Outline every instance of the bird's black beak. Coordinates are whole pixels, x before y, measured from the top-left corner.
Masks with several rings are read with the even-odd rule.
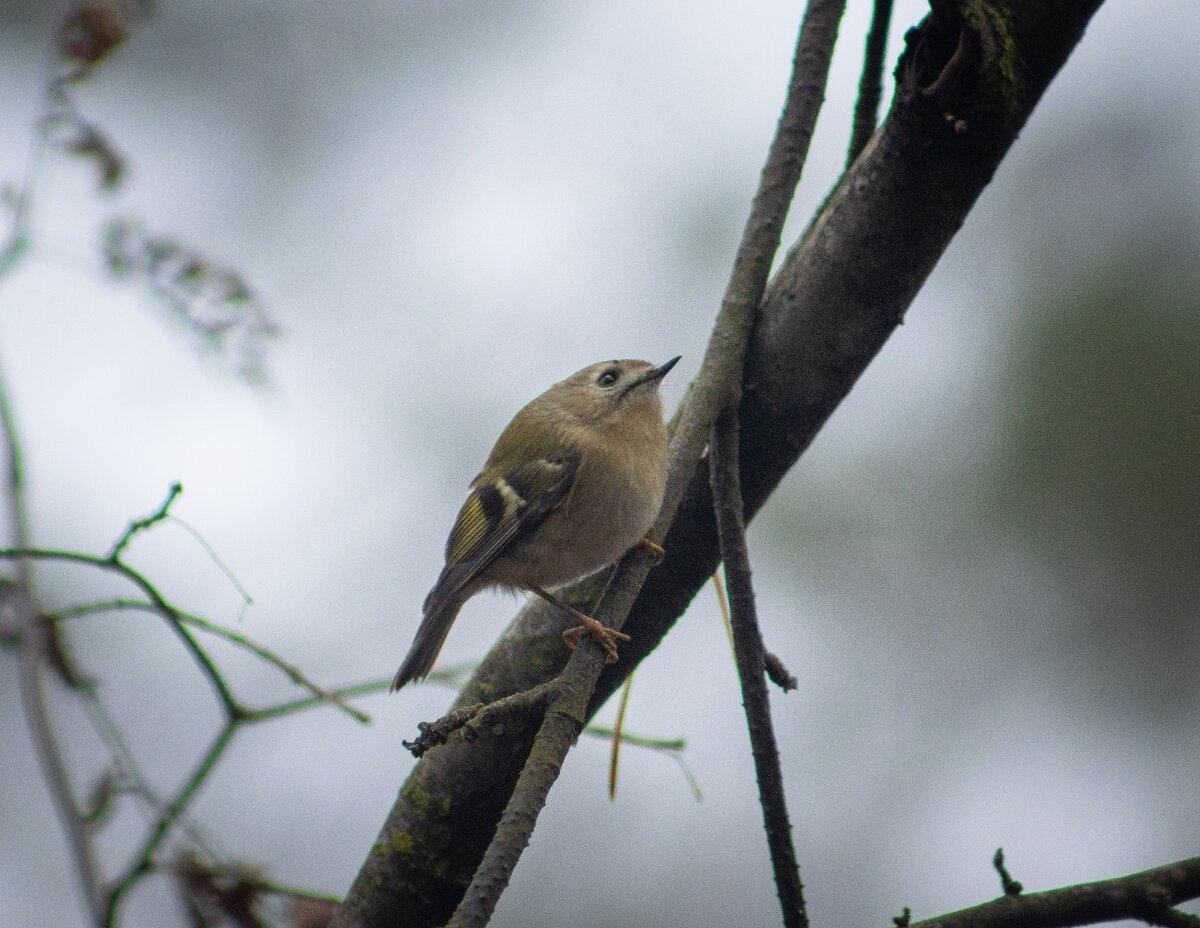
[[[676,364],[681,358],[681,356],[676,356],[659,366],[651,370],[645,377],[645,381],[657,381],[662,379]]]
[[[621,392],[620,396],[623,398],[631,395],[641,387],[647,384],[655,384],[663,378],[679,360],[681,356],[677,356],[657,367],[650,369],[630,382]]]

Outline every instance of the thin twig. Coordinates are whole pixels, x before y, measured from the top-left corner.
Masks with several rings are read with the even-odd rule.
[[[260,723],[301,711],[330,704],[325,695],[290,700],[262,708],[248,710],[243,720],[247,724]],[[359,696],[386,693],[391,685],[391,676],[387,678],[348,686],[332,688],[326,692],[337,701]]]
[[[49,646],[49,625],[37,615],[32,604],[22,590],[21,607],[25,621],[19,666],[21,691],[25,714],[33,743],[54,803],[64,827],[94,925],[102,925],[104,892],[102,878],[87,816],[79,807],[47,706],[41,667]]]
[[[371,723],[371,717],[366,713],[350,705],[334,692],[320,686],[311,680],[298,668],[267,647],[240,633],[198,615],[175,608],[174,613],[181,621],[227,641],[257,656],[283,673],[295,684],[307,690],[320,701],[328,703],[363,724]],[[54,617],[61,619],[75,618],[106,611],[130,610],[161,614],[160,606],[150,601],[119,598],[74,606],[55,613]],[[256,710],[244,709],[245,714],[256,715]]]
[[[329,704],[363,724],[369,724],[372,720],[370,715],[345,702],[337,693],[320,686],[306,677],[297,666],[287,661],[270,649],[235,631],[197,615],[177,610],[176,614],[185,622],[220,637],[254,654],[281,671],[295,684],[309,691],[316,699]],[[243,709],[245,716],[257,715],[254,709]]]
[[[763,294],[787,213],[805,160],[822,99],[844,0],[810,0],[801,28],[787,98],[734,263],[734,269],[705,353],[701,371],[686,399],[672,439],[670,471],[662,509],[648,538],[661,543],[676,513],[719,411],[739,389],[753,314]],[[569,751],[583,727],[587,704],[604,663],[598,646],[590,643],[575,650],[559,678],[562,688],[550,705],[492,840],[449,924],[453,928],[481,928],[486,925],[532,833],[538,815]],[[594,615],[619,631],[653,563],[650,553],[639,547],[625,557],[611,579]]]
[[[14,566],[16,593],[11,597],[18,613],[18,627],[22,636],[19,663],[20,689],[24,710],[32,741],[55,807],[64,826],[93,923],[99,926],[103,913],[103,881],[87,816],[79,807],[46,701],[42,668],[52,651],[52,627],[37,611],[29,559],[17,555]],[[8,530],[17,548],[26,548],[29,543],[22,451],[9,396],[2,377],[0,377],[0,432],[8,462],[5,484],[10,523]]]
[[[109,561],[117,561],[124,549],[130,542],[136,534],[149,528],[167,518],[170,507],[183,490],[181,483],[175,482],[170,485],[168,494],[157,510],[145,517],[131,521],[125,530],[115,543],[108,556]]]
[[[481,728],[501,723],[512,717],[526,715],[542,708],[555,694],[556,680],[550,680],[533,688],[512,694],[487,704],[480,703],[461,707],[433,722],[422,722],[418,724],[419,736],[412,741],[402,741],[402,745],[416,757],[421,757],[435,746],[446,743],[453,733],[460,732],[465,739],[471,741],[476,740]]]
[[[1003,892],[1007,896],[1020,896],[1023,891],[1023,885],[1012,877],[1005,864],[1003,848],[998,848],[993,858],[992,864],[1000,878]]]
[[[109,751],[116,766],[119,792],[123,795],[131,795],[140,801],[147,825],[151,824],[166,806],[166,802],[150,784],[139,768],[133,753],[99,695],[98,691],[93,690],[82,694],[94,727]],[[181,816],[176,822],[182,821],[180,827],[187,835],[191,842],[211,856],[217,856],[198,825],[186,820]]]
[[[765,676],[764,650],[757,620],[744,527],[744,514],[740,489],[739,442],[740,434],[736,402],[725,409],[714,427],[710,451],[710,479],[714,494],[714,509],[729,596],[736,657],[769,851],[785,928],[807,928],[808,922],[803,892],[784,793],[784,789]]]
[[[110,928],[116,925],[120,905],[126,893],[140,878],[153,869],[154,855],[169,833],[173,825],[182,815],[229,745],[240,726],[238,720],[229,718],[180,791],[166,808],[161,812],[150,833],[124,873],[114,884],[108,896],[102,924]]]
[[[768,679],[786,693],[798,687],[798,680],[787,668],[779,657],[769,650],[764,650],[763,658],[765,671]],[[714,573],[711,578],[718,602],[731,653],[735,652],[733,632],[728,600],[719,573]]]
[[[853,119],[851,136],[846,165],[850,166],[866,146],[877,125],[878,110],[882,94],[883,63],[892,12],[893,0],[875,0],[872,19],[865,45],[863,66]]]
[[[0,559],[18,560],[24,558],[35,560],[54,560],[87,565],[118,573],[139,587],[183,642],[212,686],[227,718],[240,718],[248,711],[237,702],[228,685],[209,656],[188,630],[182,616],[176,608],[166,601],[153,584],[142,574],[121,561],[66,550],[31,548],[0,548]]]
[[[216,567],[220,570],[242,598],[247,606],[253,604],[253,598],[234,573],[223,561],[201,532],[187,522],[175,515],[169,515],[170,521],[184,529],[201,547]]]
[[[576,676],[591,677],[593,684],[603,665],[603,659],[596,648],[576,647],[561,678],[565,684],[547,710],[540,729],[499,822],[494,836],[460,904],[447,924],[447,928],[463,928],[486,925],[520,857],[528,843],[538,816],[559,773],[566,755],[581,731],[591,687],[577,685]]]
[[[768,679],[786,693],[798,687],[798,680],[787,668],[779,657],[771,651],[764,651],[764,668]]]

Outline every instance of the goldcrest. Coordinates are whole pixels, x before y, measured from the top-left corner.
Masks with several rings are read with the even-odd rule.
[[[578,618],[584,625],[564,633],[572,647],[583,633],[597,636],[611,661],[617,659],[614,638],[627,638],[561,602],[546,590],[578,579],[612,562],[643,539],[661,508],[667,473],[667,436],[658,386],[678,360],[678,356],[659,366],[640,360],[615,360],[594,364],[553,385],[519,411],[499,437],[460,510],[446,544],[445,565],[423,605],[424,614],[413,643],[392,683],[393,691],[429,673],[463,604],[476,593],[488,587],[535,592]]]

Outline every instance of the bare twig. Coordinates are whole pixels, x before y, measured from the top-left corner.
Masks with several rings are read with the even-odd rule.
[[[274,705],[249,711],[244,720],[246,724],[253,724],[292,714],[301,711],[329,704],[330,700],[326,695],[321,695],[285,701]],[[391,677],[327,690],[328,696],[337,701],[359,696],[386,693],[391,685]]]
[[[185,625],[205,627],[206,620],[182,613],[169,604],[146,578],[119,559],[135,535],[164,519],[181,488],[176,483],[156,513],[130,523],[105,559],[64,552],[37,552],[32,545],[26,508],[21,448],[9,398],[0,379],[0,445],[7,454],[7,477],[2,488],[9,515],[7,546],[0,557],[13,563],[13,583],[2,577],[4,609],[18,621],[16,627],[0,629],[0,636],[20,646],[20,689],[33,744],[52,801],[61,817],[93,925],[113,925],[122,894],[156,864],[152,857],[169,834],[180,829],[180,818],[240,725],[261,719],[237,703],[219,671]],[[225,726],[189,781],[169,802],[162,802],[142,776],[122,736],[106,710],[93,683],[76,673],[59,633],[58,617],[43,614],[35,595],[32,562],[38,558],[76,562],[119,573],[142,589],[149,601],[137,606],[164,616],[209,679],[225,713]],[[106,191],[118,186],[124,173],[124,160],[103,131],[79,111],[70,91],[126,36],[135,17],[127,4],[74,3],[63,20],[21,181],[12,198],[11,226],[0,234],[0,277],[13,269],[29,252],[34,235],[32,205],[42,163],[50,152],[89,159]],[[47,701],[49,670],[56,671],[81,699],[111,756],[82,803],[77,795]],[[139,857],[110,890],[100,869],[96,839],[115,796],[133,794],[154,817],[154,826]],[[248,289],[235,274],[159,253],[159,271],[176,270],[169,282],[181,293],[222,299],[251,322],[247,327],[252,335],[273,334],[274,328],[257,308],[236,309],[251,301]],[[300,685],[365,721],[366,716],[314,685],[276,655],[231,631],[207,622],[206,632],[223,636],[283,670]],[[197,846],[204,847],[197,831],[185,823],[182,827]],[[214,341],[225,333],[208,326]]]
[[[246,714],[247,710],[237,702],[228,685],[205,650],[201,647],[189,631],[179,611],[166,600],[152,583],[141,573],[119,560],[77,552],[54,549],[22,548],[2,548],[0,552],[0,559],[18,560],[22,558],[70,562],[87,565],[118,573],[139,587],[183,642],[210,683],[227,717],[236,718]]]
[[[785,693],[797,688],[798,680],[787,668],[779,657],[771,651],[764,651],[764,668],[768,679],[782,689]]]
[[[1172,908],[1182,902],[1200,898],[1200,857],[1194,857],[1123,877],[1083,884],[1042,892],[1003,896],[991,902],[910,924],[910,928],[1056,928],[1124,919],[1137,919],[1152,924],[1165,924],[1175,921],[1177,916],[1196,919]]]
[[[156,854],[241,727],[321,704],[331,704],[364,723],[370,717],[346,703],[344,697],[386,688],[386,681],[333,692],[313,684],[300,670],[270,650],[243,635],[201,617],[180,610],[165,599],[148,579],[119,559],[120,552],[136,532],[162,519],[177,493],[175,488],[155,514],[132,523],[107,558],[75,552],[25,547],[0,549],[0,557],[20,564],[40,560],[74,563],[120,574],[140,588],[148,599],[116,599],[73,606],[29,624],[23,633],[22,648],[42,648],[42,638],[52,626],[51,620],[67,620],[118,608],[150,612],[165,618],[185,643],[212,684],[225,716],[224,724],[184,785],[165,805],[147,787],[130,762],[127,750],[118,738],[113,752],[121,772],[134,777],[134,788],[156,812],[143,846],[107,892],[99,880],[86,812],[79,810],[53,737],[43,746],[34,732],[53,790],[62,797],[62,814],[76,849],[77,863],[86,885],[91,887],[94,924],[114,927],[125,894],[144,876],[154,871]],[[221,637],[263,659],[313,694],[310,698],[256,710],[244,707],[234,696],[218,668],[185,626],[191,626]],[[32,702],[26,710],[35,729],[49,725],[49,717]],[[100,705],[95,704],[103,722],[107,720]],[[35,694],[40,698],[40,679]]]
[[[779,657],[769,650],[764,650],[763,655],[764,668],[768,679],[786,692],[797,688],[798,680],[787,668]],[[719,573],[714,573],[711,578],[717,598],[731,653],[735,652],[734,638],[728,599]]]
[[[253,604],[253,598],[234,573],[223,561],[201,532],[182,519],[175,515],[169,515],[170,521],[184,530],[197,542],[216,567],[220,570],[242,598],[246,606]]]
[[[56,809],[62,821],[94,924],[99,925],[103,912],[103,882],[86,812],[79,808],[46,702],[42,669],[53,648],[52,626],[37,612],[31,569],[27,558],[17,555],[14,566],[16,590],[10,599],[18,614],[17,626],[22,637],[19,665],[21,698],[34,747]],[[7,390],[0,377],[0,436],[8,461],[4,490],[6,495],[10,521],[8,531],[18,549],[29,544],[22,450]]]
[[[739,435],[737,403],[731,403],[716,422],[710,447],[710,471],[717,525],[729,596],[736,657],[769,850],[784,923],[787,928],[807,928],[808,919],[786,803],[777,746],[771,718],[764,663],[764,650],[757,620],[745,537],[738,454]]]
[[[152,822],[167,804],[141,771],[132,751],[104,703],[99,697],[99,691],[94,689],[82,693],[85,706],[91,718],[94,727],[111,754],[114,769],[110,772],[116,777],[115,786],[121,795],[130,795],[140,802],[147,822]],[[194,846],[203,850],[211,856],[215,855],[199,826],[177,818],[178,826]]]
[[[151,831],[121,877],[117,879],[108,895],[103,920],[99,923],[109,928],[115,928],[120,907],[125,895],[140,878],[153,870],[155,854],[228,747],[240,726],[236,719],[228,719],[180,791],[160,814]]]
[[[461,707],[433,722],[421,722],[418,726],[420,734],[412,741],[403,741],[402,745],[418,758],[437,745],[444,744],[454,732],[461,731],[466,740],[475,740],[480,728],[502,723],[515,715],[525,715],[540,709],[555,693],[556,681],[552,680],[533,688],[511,695],[487,704],[477,704]]]
[[[876,128],[879,104],[882,96],[882,81],[883,63],[893,4],[893,0],[875,0],[872,19],[865,45],[863,66],[853,120],[851,137],[846,164],[848,168],[865,147]]]
[[[345,702],[337,693],[322,687],[311,680],[296,666],[265,646],[238,632],[198,615],[172,607],[179,620],[225,640],[253,654],[282,672],[295,684],[307,690],[320,702],[328,703],[363,724],[371,723],[370,715]],[[57,619],[70,619],[107,611],[141,611],[161,615],[161,608],[152,601],[119,598],[72,606],[54,613],[51,617]],[[245,716],[256,718],[263,710],[244,709]]]
[[[120,537],[114,544],[108,556],[109,561],[116,562],[125,548],[136,534],[149,528],[168,517],[169,508],[181,493],[183,489],[181,483],[175,481],[169,488],[168,494],[155,512],[142,518],[131,521]]]
[[[47,705],[41,668],[50,647],[50,629],[48,623],[36,614],[32,601],[25,595],[21,595],[21,609],[25,619],[19,667],[22,700],[33,743],[53,801],[64,827],[94,926],[103,924],[104,888],[87,813],[79,808]]]

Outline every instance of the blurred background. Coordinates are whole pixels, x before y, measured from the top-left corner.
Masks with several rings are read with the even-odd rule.
[[[126,556],[178,604],[265,642],[327,686],[389,677],[409,644],[453,514],[499,429],[525,400],[582,365],[608,357],[684,358],[666,385],[673,406],[697,368],[783,95],[800,9],[787,3],[579,3],[166,1],[73,97],[129,162],[117,192],[100,194],[92,164],[49,155],[35,173],[30,254],[0,281],[0,362],[25,448],[33,542],[103,554],[131,519],[153,511],[175,479],[186,488],[172,511],[199,531],[254,599],[250,607],[191,535],[170,521],[135,539]],[[907,905],[919,919],[999,895],[990,857],[998,846],[1029,891],[1123,874],[1200,852],[1200,555],[1200,73],[1194,65],[1200,6],[1185,0],[1143,6],[1109,0],[898,331],[753,526],[750,536],[766,642],[801,680],[798,692],[772,696],[797,844],[814,926],[883,925]],[[627,748],[616,803],[606,799],[607,743],[585,737],[572,755],[495,918],[496,926],[776,925],[777,911],[733,664],[712,592],[706,589],[634,681],[627,728],[683,739],[702,802],[668,756]],[[399,743],[446,706],[452,691],[431,685],[361,700],[369,727],[324,708],[241,732],[189,815],[220,853],[262,866],[274,880],[340,895],[350,884],[412,762]],[[177,790],[221,723],[206,683],[160,620],[130,613],[79,620],[68,639],[160,791]],[[100,237],[113,216],[184,243],[243,275],[283,335],[264,346],[262,385],[246,384],[237,352],[206,350],[143,285],[105,274]],[[65,841],[34,760],[9,650],[0,653],[0,921],[23,928],[85,924]],[[8,0],[0,8],[0,180],[20,183],[45,89],[60,5]],[[841,171],[869,10],[856,0],[847,12],[821,121],[786,238],[791,243]],[[512,601],[479,596],[463,611],[442,660],[477,659],[512,615]],[[39,591],[50,608],[133,590],[79,568],[38,569]],[[261,663],[215,648],[241,698],[258,706],[298,692]],[[102,752],[85,718],[61,692],[54,702],[80,784],[95,782]],[[171,926],[185,921],[171,884],[155,877],[128,897],[124,926]],[[102,843],[110,873],[139,845],[144,820],[125,803]],[[895,9],[887,72],[924,5],[900,0]]]

